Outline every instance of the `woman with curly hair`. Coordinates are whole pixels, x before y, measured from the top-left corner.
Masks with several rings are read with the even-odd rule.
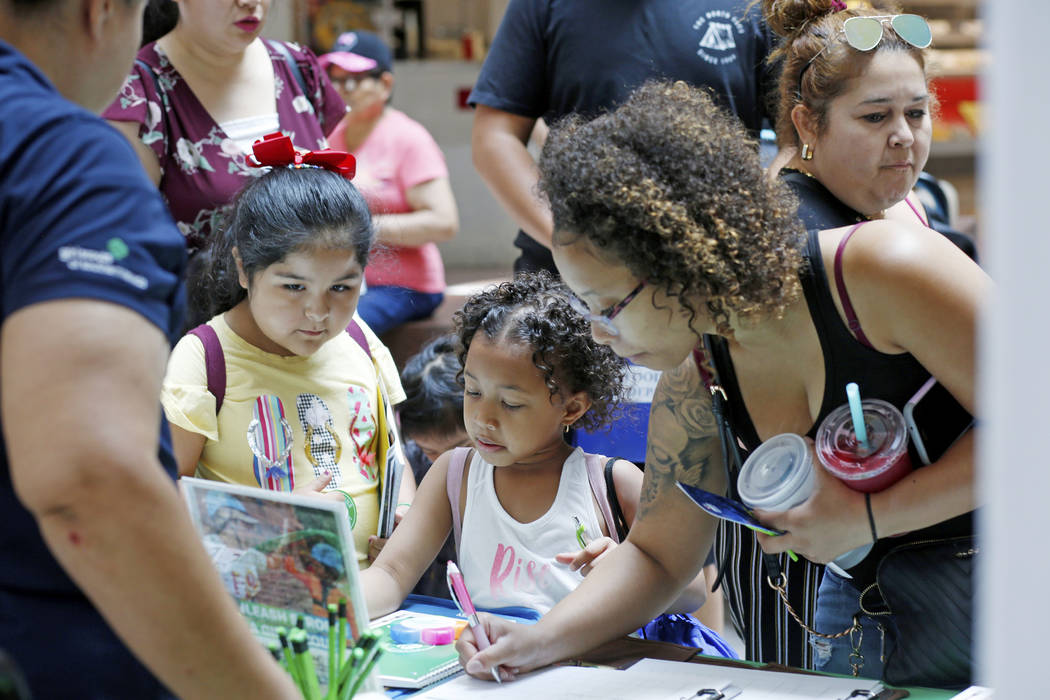
[[[476,606],[487,608],[524,605],[544,613],[575,588],[595,564],[616,548],[616,530],[602,473],[606,459],[570,446],[563,438],[571,426],[599,427],[607,422],[622,398],[625,364],[606,346],[594,341],[587,321],[571,307],[569,291],[546,272],[523,276],[473,296],[455,316],[457,347],[463,366],[464,399],[463,420],[473,447],[459,447],[441,454],[427,473],[408,512],[371,567],[361,574],[369,613],[374,618],[396,609],[434,558],[451,530],[455,534],[459,565]],[[617,460],[611,465],[614,489],[628,526],[634,521],[642,480],[641,471],[629,461]],[[704,598],[702,575],[682,589],[670,612],[694,610]]]
[[[864,497],[817,468],[815,494],[805,504],[782,513],[756,513],[765,524],[788,532],[774,539],[737,527],[721,527],[675,487],[679,481],[716,493],[732,492],[712,394],[705,385],[711,365],[728,401],[728,417],[746,453],[779,432],[812,436],[826,415],[845,401],[845,383],[858,381],[866,395],[901,406],[932,374],[972,412],[974,404],[974,333],[977,309],[989,286],[981,270],[954,246],[929,229],[882,221],[804,234],[786,185],[764,178],[755,146],[732,116],[719,109],[706,94],[681,83],[648,83],[616,111],[589,122],[573,119],[554,128],[540,158],[541,188],[550,202],[555,222],[554,256],[564,280],[589,307],[593,336],[619,355],[663,372],[652,402],[645,479],[637,518],[629,536],[585,582],[533,627],[516,627],[486,618],[491,647],[478,653],[471,634],[460,637],[460,652],[468,671],[483,678],[491,667],[502,667],[506,676],[585,651],[632,628],[667,605],[696,574],[715,539],[735,624],[742,630],[749,659],[813,666],[806,635],[764,583],[763,549],[785,573],[793,607],[809,622],[821,567],[783,556],[790,549],[817,564],[873,540]],[[870,499],[872,520],[881,536],[901,532],[916,537],[975,508],[972,430],[938,460]],[[865,628],[862,648],[865,676],[879,675],[880,631]],[[853,573],[857,584],[869,582],[879,547]]]

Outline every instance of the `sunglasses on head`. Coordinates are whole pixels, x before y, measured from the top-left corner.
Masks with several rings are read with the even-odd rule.
[[[850,17],[844,21],[842,31],[848,45],[857,50],[865,52],[877,48],[883,37],[884,25],[888,22],[893,31],[903,40],[916,48],[925,49],[932,43],[932,32],[925,18],[914,14],[900,14],[896,15]],[[801,96],[802,76],[812,63],[819,56],[831,45],[830,41],[809,60],[800,72],[798,91]]]

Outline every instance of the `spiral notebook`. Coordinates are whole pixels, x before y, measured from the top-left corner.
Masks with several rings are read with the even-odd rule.
[[[419,689],[459,673],[462,669],[454,643],[437,646],[426,644],[399,644],[392,641],[389,629],[396,623],[406,623],[421,627],[448,627],[454,619],[447,616],[405,610],[401,610],[374,620],[370,629],[382,632],[385,651],[377,663],[380,682],[385,686],[391,687]]]

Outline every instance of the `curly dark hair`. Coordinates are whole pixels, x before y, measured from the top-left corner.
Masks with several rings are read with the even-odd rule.
[[[452,435],[463,429],[463,387],[461,383],[462,364],[456,352],[456,336],[447,333],[430,341],[407,361],[401,373],[401,381],[406,397],[397,407],[402,434],[407,439],[427,434],[442,435]]]
[[[836,11],[831,0],[754,0],[751,5],[761,4],[764,19],[771,30],[783,39],[779,47],[771,53],[768,60],[782,64],[778,86],[775,130],[779,147],[799,147],[799,137],[791,118],[791,112],[795,105],[804,104],[815,116],[818,133],[825,133],[830,102],[848,89],[850,80],[863,74],[876,54],[882,51],[906,52],[914,58],[925,75],[927,51],[916,47],[901,39],[892,28],[884,27],[880,43],[871,51],[863,52],[853,49],[842,39],[844,22],[852,17],[865,16],[881,16],[900,13],[897,3],[886,0],[876,0],[869,6]],[[938,105],[935,96],[931,92],[930,111],[935,114]]]
[[[783,183],[767,181],[761,168],[756,145],[736,117],[716,105],[709,93],[680,82],[646,82],[619,108],[590,122],[572,116],[553,128],[540,157],[540,187],[554,214],[554,245],[568,245],[582,235],[609,261],[624,264],[632,273],[677,298],[695,319],[697,302],[705,304],[720,333],[730,333],[729,313],[742,317],[779,316],[800,294],[799,270],[802,263],[803,228],[796,215],[797,202]]]
[[[532,362],[542,372],[551,396],[586,392],[592,403],[591,408],[575,423],[588,431],[608,425],[616,416],[625,394],[626,363],[608,347],[597,343],[592,336],[589,323],[569,305],[570,290],[546,271],[534,273],[522,273],[512,281],[493,286],[471,297],[454,317],[454,332],[457,337],[457,349],[462,366],[475,335],[480,331],[490,340],[524,345],[532,349]]]

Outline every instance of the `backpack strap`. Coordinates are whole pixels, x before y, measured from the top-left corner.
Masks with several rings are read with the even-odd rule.
[[[874,348],[862,330],[858,319],[849,297],[842,274],[842,258],[846,244],[852,236],[865,222],[861,222],[852,227],[839,242],[834,259],[834,274],[835,282],[847,321],[850,329],[861,343],[870,348]]]
[[[367,339],[360,325],[356,319],[351,319],[350,324],[347,326],[346,331],[362,349],[370,359],[374,361]]]
[[[217,415],[223,403],[227,382],[225,361],[223,349],[216,333],[212,327],[204,323],[187,332],[197,337],[203,345],[205,356],[205,365],[208,391],[215,397]]]
[[[586,454],[586,464],[588,480],[592,491],[607,526],[611,538],[618,542],[622,541],[624,534],[620,532],[619,524],[615,518],[610,502],[616,499],[614,488],[610,489],[609,482],[603,475],[602,461],[603,457],[599,455]],[[611,465],[616,458],[609,458],[606,464],[606,468],[611,476]],[[616,505],[616,511],[619,512],[619,505],[617,500]]]
[[[616,493],[613,475],[613,466],[616,458],[610,458],[606,463],[604,469],[604,475],[608,499],[615,523],[615,528],[621,543],[626,538],[629,530]]]
[[[273,49],[279,53],[287,65],[303,94],[309,99],[310,94],[299,66],[297,62],[283,42],[274,40],[267,40],[267,42]]]
[[[452,452],[446,476],[446,488],[451,510],[456,551],[458,556],[460,545],[462,529],[460,510],[460,499],[463,475],[467,456],[471,453],[473,448],[467,447],[455,447]]]

